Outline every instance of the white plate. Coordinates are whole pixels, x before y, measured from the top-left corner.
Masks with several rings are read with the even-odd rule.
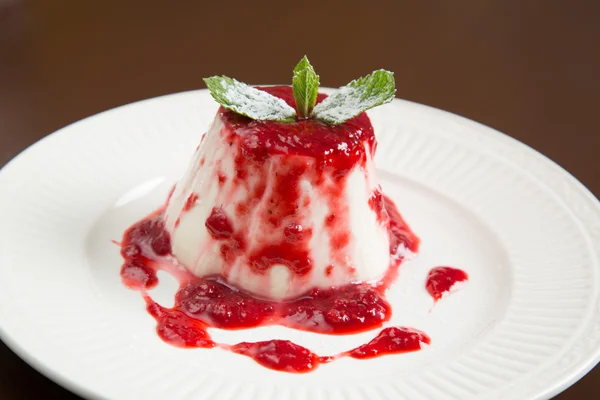
[[[400,100],[370,112],[380,144],[376,160],[384,191],[394,199],[412,228],[422,239],[421,252],[416,260],[405,263],[389,297],[395,310],[391,323],[419,328],[431,335],[432,345],[419,352],[367,360],[342,359],[307,374],[286,374],[265,369],[250,359],[217,349],[181,350],[160,341],[139,293],[124,288],[118,275],[122,259],[111,239],[120,239],[125,228],[160,205],[183,170],[217,108],[206,91],[194,91],[154,99],[114,109],[66,127],[29,148],[0,171],[0,319],[2,339],[33,367],[83,396],[116,399],[356,399],[542,399],[557,394],[593,367],[600,357],[600,303],[599,298],[600,204],[581,184],[555,164],[524,145],[489,128],[445,112]],[[322,354],[330,354],[365,343],[375,332],[339,337],[325,336],[270,326],[250,331],[210,332],[219,342],[231,342],[285,337]],[[471,278],[466,286],[443,299],[434,309],[423,282],[430,267],[449,264],[466,270]],[[163,274],[161,284],[151,295],[166,306],[172,301],[176,282]]]

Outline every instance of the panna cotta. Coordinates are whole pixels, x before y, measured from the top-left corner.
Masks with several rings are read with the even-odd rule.
[[[204,136],[184,176],[177,184],[165,211],[165,228],[171,238],[172,253],[181,265],[197,276],[219,275],[232,285],[261,297],[277,300],[297,297],[314,288],[327,288],[355,282],[375,281],[382,278],[400,249],[390,252],[390,231],[389,220],[376,176],[373,159],[377,145],[371,121],[364,112],[341,124],[331,125],[315,119],[299,119],[293,123],[253,120],[221,106],[208,132]],[[283,100],[291,107],[296,108],[292,87],[265,87],[259,89]],[[327,96],[318,94],[317,104]]]
[[[165,205],[127,229],[120,244],[122,258],[121,277],[126,287],[141,291],[148,312],[156,321],[156,332],[165,343],[184,348],[220,348],[249,357],[265,367],[284,372],[306,372],[343,357],[361,359],[420,350],[430,340],[426,333],[410,327],[389,326],[367,343],[331,356],[319,356],[307,348],[283,339],[225,344],[213,341],[208,329],[244,329],[273,325],[322,334],[349,335],[382,327],[392,317],[392,309],[385,297],[405,257],[418,251],[420,241],[404,220],[392,200],[383,194],[375,176],[374,157],[377,145],[372,125],[364,111],[393,100],[395,92],[393,72],[379,70],[349,83],[327,96],[318,93],[319,78],[305,56],[294,69],[292,86],[254,88],[225,76],[205,78],[210,94],[221,105],[208,132],[204,135],[184,176],[174,188]],[[159,269],[169,273],[180,282],[172,307],[165,307],[154,301],[147,290],[157,286]]]

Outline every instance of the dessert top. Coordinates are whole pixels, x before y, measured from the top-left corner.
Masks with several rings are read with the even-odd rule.
[[[292,92],[296,107],[292,107],[289,103],[271,94],[225,76],[215,76],[204,79],[213,98],[223,107],[254,120],[265,120],[291,123],[306,119],[315,119],[330,125],[339,125],[357,116],[367,110],[391,101],[395,95],[395,82],[393,73],[385,70],[377,70],[368,75],[352,81],[336,90],[328,97],[317,103],[320,79],[308,60],[306,56],[294,67],[292,82]]]
[[[342,173],[348,170],[358,163],[364,163],[367,151],[372,158],[375,152],[376,142],[373,128],[368,116],[364,112],[340,124],[332,125],[317,119],[299,119],[291,123],[267,120],[256,120],[242,115],[224,107],[220,107],[218,114],[230,133],[230,143],[239,140],[244,157],[254,162],[262,162],[270,156],[275,155],[294,155],[310,157],[316,159],[318,166],[322,168],[330,166]],[[297,106],[292,87],[288,86],[273,86],[256,88],[284,101],[286,105],[296,110]],[[317,105],[328,97],[320,92],[315,100]]]

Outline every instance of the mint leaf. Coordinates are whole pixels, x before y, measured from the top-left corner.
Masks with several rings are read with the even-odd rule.
[[[393,73],[385,70],[378,70],[366,76],[352,81],[345,86],[340,88],[316,106],[313,113],[314,117],[327,123],[335,125],[340,124],[371,108],[390,102],[395,97],[395,82]]]
[[[270,120],[282,122],[294,122],[295,110],[283,100],[268,93],[257,89],[231,78],[224,76],[214,76],[207,78],[203,78],[213,98],[224,107],[244,116],[257,120]]]
[[[306,56],[304,56],[294,69],[293,74],[292,87],[294,96],[296,103],[296,108],[298,113],[298,117],[303,118],[309,118],[316,103],[319,84],[319,77],[315,72],[312,66]]]

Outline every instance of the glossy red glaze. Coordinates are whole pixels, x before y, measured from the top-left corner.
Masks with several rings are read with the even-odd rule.
[[[418,251],[420,240],[412,231],[401,215],[393,201],[388,196],[382,195],[384,207],[382,213],[387,213],[389,217],[390,248],[390,254],[394,255],[398,253],[398,250],[401,246],[413,253]]]
[[[196,193],[192,193],[188,198],[185,203],[183,209],[184,212],[191,210],[191,209],[195,204],[199,197]]]
[[[315,289],[296,300],[282,304],[280,313],[281,317],[280,324],[293,328],[321,333],[338,334],[350,334],[369,330],[379,327],[391,317],[391,307],[380,292],[370,285],[364,284],[354,284],[328,289]]]
[[[343,334],[365,331],[381,326],[391,315],[391,308],[385,299],[382,291],[369,284],[353,284],[327,289],[315,289],[294,300],[280,303],[257,298],[245,292],[232,287],[218,277],[186,278],[177,294],[175,308],[212,326],[227,329],[236,329],[253,327],[265,324],[280,324],[294,328],[324,333]],[[136,224],[127,231],[122,242],[122,256],[126,259],[121,274],[125,283],[132,288],[144,289],[152,287],[157,283],[156,273],[159,263],[155,260],[157,256],[152,245],[168,237],[161,222],[160,215],[155,215]],[[219,209],[215,207],[207,225],[210,231],[216,238],[225,239],[222,249],[225,253],[239,251],[239,245],[221,216]],[[299,230],[292,226],[288,235],[288,240],[298,240]],[[160,254],[164,256],[164,249],[159,246]],[[278,248],[273,248],[275,256]],[[269,254],[263,257],[276,257]]]
[[[346,334],[364,331],[381,326],[391,315],[391,308],[383,296],[383,291],[367,284],[350,285],[324,290],[314,290],[295,300],[279,303],[256,298],[228,285],[217,277],[198,278],[186,276],[176,296],[175,307],[168,309],[160,306],[146,296],[148,312],[157,320],[157,333],[167,343],[180,347],[215,347],[214,343],[206,331],[207,326],[228,329],[243,329],[268,324],[278,324],[297,329],[333,334]],[[140,289],[152,288],[157,282],[156,271],[160,266],[158,260],[170,253],[170,240],[164,229],[161,214],[154,214],[131,227],[125,234],[121,244],[125,261],[121,273],[124,281],[129,287]],[[251,357],[266,367],[287,372],[305,372],[313,370],[321,363],[330,361],[336,357],[319,357],[302,347],[287,341],[267,341],[258,343],[243,343],[232,347],[233,351]],[[343,354],[358,358],[415,350],[415,342],[408,336],[397,343],[391,339],[393,333],[398,338],[401,332],[388,329],[370,343]],[[207,222],[207,227],[212,234],[228,243],[233,242],[231,227],[216,208]],[[288,242],[302,241],[305,234],[299,226],[289,225],[284,236]],[[406,230],[404,236],[411,234],[402,220],[395,223]]]
[[[268,341],[258,342],[253,343],[243,342],[232,346],[231,350],[236,353],[250,357],[265,367],[279,371],[301,373],[312,371],[321,363],[320,357],[305,348],[287,340],[272,340]]]
[[[325,272],[329,276],[339,268],[353,268],[344,264],[346,248],[352,237],[349,227],[348,207],[344,202],[345,178],[349,170],[358,165],[364,167],[367,156],[373,156],[376,144],[372,126],[364,113],[341,125],[331,126],[315,120],[304,120],[286,124],[269,121],[254,121],[222,108],[219,112],[228,127],[226,143],[237,143],[241,150],[235,159],[234,184],[246,186],[252,195],[235,205],[235,215],[227,215],[221,207],[215,207],[204,223],[213,240],[218,240],[221,256],[230,265],[244,252],[248,252],[249,267],[256,273],[266,273],[273,264],[285,265],[299,280],[311,270],[310,245],[313,229],[298,222],[297,211],[310,205],[310,198],[303,197],[299,188],[301,179],[310,179],[324,194],[330,210],[324,221],[329,234],[332,259]],[[417,252],[419,241],[404,221],[393,203],[377,189],[370,198],[369,203],[379,222],[389,229],[391,263],[388,273],[378,285],[359,283],[324,289],[314,289],[292,300],[276,302],[258,298],[228,284],[223,277],[211,276],[200,278],[183,273],[172,261],[170,235],[166,232],[160,211],[132,226],[124,235],[121,253],[125,260],[121,273],[124,283],[129,287],[143,291],[157,284],[156,270],[165,269],[180,278],[181,286],[176,295],[174,307],[169,309],[160,306],[146,296],[148,312],[157,320],[157,332],[163,340],[178,347],[215,347],[205,328],[241,329],[273,324],[320,333],[347,334],[365,331],[380,327],[391,317],[391,307],[385,299],[385,289],[392,283],[402,259],[402,249]],[[336,357],[319,357],[306,349],[284,339],[254,343],[243,343],[233,346],[221,346],[249,357],[270,368],[290,372],[307,372]],[[250,248],[246,245],[246,233],[235,231],[231,218],[242,221],[249,217],[254,203],[265,195],[266,188],[260,175],[260,165],[270,156],[281,156],[281,167],[269,190],[268,207],[259,215],[251,215],[276,234],[275,239]],[[343,354],[358,358],[415,350],[415,332],[404,328],[387,328],[372,342]],[[261,88],[283,99],[295,107],[290,87]],[[193,193],[184,204],[183,211],[189,211],[199,198]],[[227,179],[217,168],[219,186],[223,186]],[[249,184],[251,176],[259,183]]]
[[[298,329],[331,334],[346,334],[368,330],[378,327],[391,316],[391,308],[379,291],[367,284],[358,284],[329,289],[316,289],[293,301],[275,302],[256,298],[249,294],[231,287],[217,277],[208,277],[185,283],[177,293],[174,308],[202,321],[211,326],[226,329],[234,329],[247,328],[270,324],[278,324]]]
[[[327,356],[321,357],[306,348],[286,340],[272,340],[252,343],[243,342],[230,347],[230,351],[250,357],[265,367],[279,371],[301,373],[312,371],[321,364],[328,363],[336,359],[347,356],[358,359],[374,358],[379,356],[412,352],[420,350],[423,344],[430,345],[430,338],[425,333],[414,329],[402,327],[391,327],[383,330],[372,340],[366,344],[334,356]]]
[[[224,329],[235,329],[255,327],[270,322],[273,318],[276,312],[274,303],[255,298],[244,292],[234,289],[216,277],[200,279],[184,284],[176,294],[175,309],[180,310],[190,316],[200,320],[211,326]]]
[[[244,159],[252,163],[259,163],[265,160],[268,156],[276,154],[309,156],[317,160],[317,164],[320,169],[333,168],[336,176],[342,177],[357,163],[362,162],[365,158],[366,150],[374,154],[376,143],[374,132],[368,116],[364,113],[340,125],[332,126],[314,119],[299,120],[293,123],[282,123],[271,121],[258,121],[250,119],[227,109],[220,108],[219,113],[236,135],[242,138],[242,151]],[[295,109],[295,102],[291,88],[287,86],[258,88],[282,99]],[[327,96],[319,93],[317,102],[321,101]],[[364,142],[369,143],[369,150],[365,149]]]
[[[388,354],[395,354],[416,351],[421,349],[421,343],[430,344],[430,338],[425,333],[411,328],[397,327],[390,327],[381,331],[378,336],[366,344],[350,351],[345,354],[351,357],[361,359],[368,358],[372,358]]]
[[[233,235],[233,226],[230,220],[221,207],[214,207],[206,221],[205,225],[207,229],[213,238],[217,240],[230,239]]]
[[[297,329],[330,334],[349,334],[377,328],[391,317],[391,309],[384,296],[383,286],[364,284],[354,284],[328,289],[315,289],[293,301],[275,302],[257,298],[231,286],[218,277],[197,278],[188,274],[180,278],[181,286],[176,295],[174,307],[169,309],[160,306],[145,295],[148,312],[157,320],[157,332],[164,341],[177,347],[212,347],[216,346],[206,331],[207,327],[227,329],[241,329],[270,324],[277,324]],[[428,343],[429,339],[424,334],[405,328],[387,328],[376,338],[368,344],[334,357],[319,357],[303,347],[284,340],[278,340],[255,343],[241,343],[230,348],[233,351],[250,357],[266,367],[287,372],[306,372],[314,369],[320,364],[344,355],[356,358],[365,358],[394,353],[418,350],[418,342]],[[155,286],[158,281],[156,275],[158,269],[176,270],[174,266],[166,267],[160,262],[170,258],[170,239],[164,228],[161,213],[156,213],[132,226],[125,234],[121,243],[121,253],[125,260],[121,273],[124,283],[132,288],[142,290]],[[215,207],[206,225],[214,237],[224,241],[224,246],[234,251],[231,245],[237,241],[225,217]],[[401,242],[407,248],[415,250],[419,242],[402,219],[397,219],[392,223],[403,235],[398,235],[399,241],[409,237],[408,242]],[[302,241],[305,233],[299,226],[289,225],[284,236],[288,242]],[[384,197],[386,207],[391,207],[391,215],[400,217],[392,203]],[[389,268],[396,268],[401,259]]]
[[[449,292],[456,283],[466,281],[468,280],[468,274],[464,271],[456,268],[445,266],[432,268],[429,272],[426,281],[426,288],[429,294],[433,297],[436,302],[446,293]]]
[[[158,282],[154,260],[167,255],[171,254],[171,248],[170,235],[165,231],[163,219],[161,213],[155,213],[149,217],[138,222],[131,227],[125,232],[121,245],[121,254],[125,260],[121,270],[121,275],[124,283],[129,287],[136,289],[147,289],[155,286]]]
[[[189,348],[211,348],[216,345],[212,340],[206,330],[206,325],[199,321],[186,315],[179,310],[169,309],[162,307],[153,301],[146,295],[147,311],[157,320],[157,333],[164,341],[176,347]]]

